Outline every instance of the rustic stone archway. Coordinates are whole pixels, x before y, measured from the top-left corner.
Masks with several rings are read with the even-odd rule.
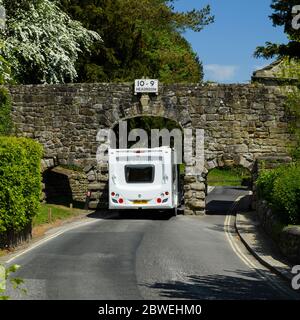
[[[178,125],[184,134],[186,129],[190,129],[192,132],[192,141],[185,140],[185,143],[193,144],[195,139],[195,134],[193,131],[192,121],[190,115],[185,108],[181,108],[174,104],[175,100],[171,98],[173,108],[168,108],[163,104],[158,104],[153,108],[149,106],[151,99],[148,95],[142,95],[139,102],[118,110],[114,109],[112,114],[108,111],[103,115],[108,119],[109,128],[102,128],[102,130],[113,130],[121,121],[125,121],[139,117],[157,117],[166,119],[172,121]],[[205,195],[204,191],[205,185],[199,176],[190,174],[185,176],[183,185],[185,204],[185,214],[204,214],[205,210]],[[101,162],[98,158],[98,163],[90,168],[89,175],[95,177],[95,181],[92,181],[90,185],[90,208],[96,208],[107,207],[107,203],[105,200],[108,196],[107,187],[108,189],[108,170],[106,161]],[[99,139],[100,144],[99,147],[103,150],[108,149],[110,144],[109,139]],[[186,172],[193,172],[193,166],[185,163],[186,168]]]
[[[13,106],[13,120],[17,135],[29,137],[39,141],[44,147],[46,159],[56,158],[58,164],[79,166],[84,168],[91,189],[95,195],[95,201],[91,201],[92,207],[99,208],[100,199],[105,199],[105,194],[96,190],[102,190],[107,180],[107,166],[97,164],[96,157],[99,144],[106,142],[97,140],[97,134],[100,129],[110,128],[121,119],[137,116],[161,116],[176,121],[184,128],[201,129],[205,131],[205,162],[202,171],[186,177],[185,188],[187,203],[186,214],[203,214],[205,209],[205,182],[207,171],[223,162],[233,162],[251,168],[258,158],[264,156],[284,157],[288,154],[290,146],[295,140],[289,129],[289,119],[285,109],[285,99],[279,87],[249,84],[241,85],[194,84],[183,84],[159,85],[159,95],[150,95],[134,96],[132,84],[68,84],[66,85],[46,85],[10,86]]]

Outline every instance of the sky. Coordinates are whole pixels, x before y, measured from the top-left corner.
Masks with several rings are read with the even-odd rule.
[[[252,56],[257,46],[264,45],[266,41],[278,43],[287,43],[287,37],[284,33],[282,27],[274,27],[269,17],[273,12],[270,6],[273,0],[177,0],[174,4],[176,11],[186,11],[194,8],[199,9],[208,4],[211,6],[212,13],[215,17],[215,22],[205,27],[205,29],[198,33],[191,31],[187,31],[184,35],[186,39],[190,42],[194,50],[198,55],[203,64],[205,76],[204,80],[208,80],[223,83],[246,83],[250,81],[253,71],[261,68],[271,63],[274,60],[257,59]]]

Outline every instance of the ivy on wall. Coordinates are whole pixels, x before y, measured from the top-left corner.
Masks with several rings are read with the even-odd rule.
[[[291,115],[289,125],[291,133],[296,136],[296,145],[292,147],[291,153],[292,157],[296,160],[300,160],[300,60],[294,59],[284,58],[282,63],[280,72],[279,76],[284,79],[287,79],[287,84],[291,78],[294,84],[293,86],[288,85],[283,87],[283,93],[287,96],[286,103],[287,112]]]

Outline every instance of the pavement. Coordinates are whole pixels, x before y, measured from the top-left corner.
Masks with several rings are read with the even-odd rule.
[[[23,251],[17,253],[6,261],[8,265],[17,264],[22,267],[13,275],[23,279],[27,294],[8,288],[7,293],[12,299],[21,300],[86,300],[144,300],[228,300],[298,300],[299,296],[288,284],[260,263],[247,250],[236,233],[235,226],[235,215],[232,211],[237,198],[243,198],[235,209],[242,213],[249,208],[248,190],[243,188],[215,187],[207,197],[207,215],[200,217],[179,215],[175,217],[163,213],[130,211],[104,217],[102,213],[90,215],[84,222],[71,225],[62,230],[54,231],[44,239]]]
[[[274,243],[264,232],[261,227],[258,219],[255,212],[249,212],[247,213],[237,213],[236,218],[235,227],[238,234],[244,244],[251,253],[254,256],[265,266],[275,273],[283,279],[291,283],[293,277],[296,276],[291,273],[293,265],[289,263],[285,257],[279,252],[279,250]]]

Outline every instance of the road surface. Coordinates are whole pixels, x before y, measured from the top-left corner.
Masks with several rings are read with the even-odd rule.
[[[232,208],[235,199],[248,193],[245,189],[217,187],[208,196],[208,214],[204,217],[194,217],[182,216],[172,217],[159,213],[148,213],[130,212],[125,215],[117,215],[104,219],[94,216],[90,217],[91,223],[71,229],[52,239],[45,242],[14,259],[11,263],[22,265],[16,276],[25,279],[26,295],[14,291],[10,293],[13,299],[90,299],[94,300],[109,299],[275,299],[295,299],[300,297],[289,286],[259,264],[245,249],[234,232],[233,226],[234,216],[226,213]],[[246,209],[249,204],[246,197],[240,204],[239,210]]]

